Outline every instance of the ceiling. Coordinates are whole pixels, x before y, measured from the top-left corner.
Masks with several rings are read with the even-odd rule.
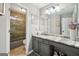
[[[26,14],[26,10],[20,7],[15,4],[11,4],[10,9],[11,11],[15,11],[21,13],[22,14]]]
[[[42,13],[49,8],[53,6],[54,6],[58,5],[60,9],[60,13],[68,13],[73,11],[75,4],[63,3],[64,4],[61,3],[59,4],[50,4],[47,6],[41,9],[41,11]]]
[[[41,8],[49,4],[50,3],[31,3],[38,8]]]
[[[44,9],[48,8],[48,7],[56,5],[57,4],[51,3],[27,3],[31,6],[33,6],[37,8],[41,8],[45,11]],[[73,4],[59,4],[59,5],[61,9],[65,8],[66,10],[63,11],[62,9],[62,13],[67,13],[68,11],[72,11],[73,7]],[[22,13],[26,13],[24,12],[22,12],[21,8],[15,5],[16,4],[11,4],[11,9],[14,10],[18,11]],[[69,7],[68,9],[69,5],[71,5],[70,8]],[[24,4],[26,5],[25,2]],[[43,9],[43,7],[44,7],[44,8]]]
[[[72,4],[68,3],[30,3],[28,4],[36,7],[37,8],[41,8],[50,6],[49,7],[51,6],[60,5],[62,9],[64,7],[65,7]]]
[[[41,8],[49,4],[50,3],[23,3],[23,5],[28,5],[33,6],[40,9]]]
[[[66,4],[62,3],[64,4],[59,4],[59,6],[61,10],[59,12],[55,12],[55,13],[48,15],[49,14],[45,14],[45,9],[46,11],[48,7],[49,8],[52,6],[58,5],[56,4],[50,4],[47,6],[41,9],[41,17],[43,18],[47,18],[45,17],[51,16],[56,14],[57,15],[67,15],[72,14],[75,6],[75,4]]]

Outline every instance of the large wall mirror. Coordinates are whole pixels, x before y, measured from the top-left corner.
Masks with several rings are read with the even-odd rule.
[[[60,36],[58,35],[63,36],[69,38],[70,38],[70,33],[69,24],[72,22],[77,22],[77,16],[78,8],[78,4],[71,3],[73,4],[69,3],[62,3],[64,4],[61,3],[59,4],[50,4],[40,9],[40,32],[41,30],[43,34],[54,35],[56,35]],[[77,33],[76,32],[76,34],[77,34]]]

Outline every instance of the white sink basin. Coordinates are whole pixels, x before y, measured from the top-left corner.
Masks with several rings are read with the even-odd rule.
[[[59,42],[62,38],[60,37],[55,37],[57,38],[53,41]]]
[[[74,45],[75,43],[76,42],[69,39],[61,39],[60,42],[70,45]]]
[[[52,36],[48,36],[47,39],[55,41],[59,42],[58,41],[62,39],[60,37]]]
[[[76,41],[75,44],[76,47],[79,47],[79,42]]]

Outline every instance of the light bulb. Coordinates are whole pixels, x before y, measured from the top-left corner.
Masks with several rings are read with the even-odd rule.
[[[59,6],[55,6],[55,9],[58,13],[60,11],[60,7]]]
[[[21,11],[25,12],[26,10],[22,8]]]
[[[55,13],[55,8],[54,10],[51,6],[50,11],[51,13]]]
[[[45,11],[45,14],[48,14],[49,16],[50,12],[48,9]]]

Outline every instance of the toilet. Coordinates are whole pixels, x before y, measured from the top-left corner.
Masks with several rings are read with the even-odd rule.
[[[26,44],[26,40],[24,38],[23,42],[24,46]]]
[[[23,40],[24,48],[26,47],[26,40],[25,39]]]

